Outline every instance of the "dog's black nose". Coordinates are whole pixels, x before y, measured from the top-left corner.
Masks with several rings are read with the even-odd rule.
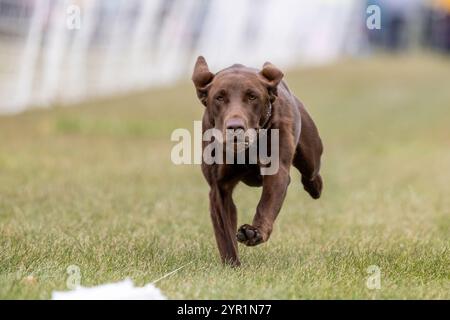
[[[241,130],[245,131],[245,124],[243,120],[239,118],[232,118],[226,121],[226,129],[231,130]]]

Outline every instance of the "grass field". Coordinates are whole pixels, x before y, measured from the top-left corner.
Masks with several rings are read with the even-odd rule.
[[[50,298],[52,290],[66,290],[67,266],[76,264],[81,270],[81,285],[90,286],[131,277],[138,286],[150,282],[179,267],[188,264],[185,268],[157,284],[169,298],[229,299],[398,298],[417,298],[450,299],[450,61],[437,57],[382,57],[375,60],[352,60],[331,66],[288,72],[286,78],[292,90],[304,101],[319,127],[325,146],[323,173],[325,187],[322,199],[314,201],[302,190],[298,172],[291,170],[292,182],[269,243],[250,249],[240,245],[242,268],[233,269],[220,265],[208,211],[207,188],[198,166],[175,166],[170,162],[171,130],[180,127],[191,129],[194,121],[200,119],[203,109],[196,99],[192,84],[185,82],[174,88],[151,91],[131,96],[92,102],[75,107],[32,111],[16,116],[0,117],[0,298]],[[251,222],[261,189],[239,186],[235,196],[239,211],[239,224]],[[366,287],[367,269],[371,264],[381,268],[381,290],[371,290]]]

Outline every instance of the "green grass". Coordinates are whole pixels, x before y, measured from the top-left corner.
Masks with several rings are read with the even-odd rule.
[[[204,109],[197,101],[191,84],[187,82],[171,89],[162,89],[114,99],[94,101],[75,107],[31,111],[20,115],[0,118],[0,298],[50,299],[52,290],[66,290],[66,270],[69,265],[79,265],[82,274],[81,285],[90,286],[131,277],[137,285],[142,285],[186,264],[191,264],[157,284],[169,298],[301,299],[328,298],[370,299],[375,298],[417,298],[450,299],[450,293],[450,71],[450,61],[437,57],[382,57],[375,60],[352,60],[332,66],[289,72],[287,78],[290,87],[307,105],[319,128],[325,145],[323,172],[325,187],[322,199],[314,202],[302,189],[298,173],[293,168],[290,188],[270,241],[258,247],[249,248],[239,245],[242,268],[232,269],[220,264],[208,213],[207,188],[198,166],[175,166],[170,162],[171,131],[179,127],[192,128],[193,120],[199,120]],[[235,196],[239,211],[239,224],[251,222],[261,189],[239,186]],[[381,290],[370,290],[366,287],[367,269],[371,264],[381,267]],[[35,281],[23,280],[31,275]]]

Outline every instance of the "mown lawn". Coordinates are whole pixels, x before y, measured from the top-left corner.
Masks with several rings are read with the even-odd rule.
[[[131,96],[94,101],[77,106],[32,111],[16,116],[0,117],[0,298],[49,299],[53,290],[66,290],[67,267],[74,264],[80,268],[82,285],[89,286],[131,278],[139,285],[150,282],[179,267],[188,264],[185,268],[156,284],[170,298],[233,299],[396,298],[417,298],[450,299],[450,60],[439,57],[382,57],[375,60],[352,60],[331,66],[288,72],[286,78],[292,90],[304,101],[319,127],[325,146],[323,173],[325,188],[322,199],[314,201],[302,190],[298,173],[294,169],[288,195],[269,243],[251,249],[240,245],[242,267],[237,269],[223,267],[219,262],[208,211],[207,188],[198,166],[175,166],[170,162],[171,130],[180,127],[192,129],[193,121],[200,119],[203,108],[197,101],[192,86],[187,81],[174,88],[154,90]],[[239,211],[239,224],[250,222],[261,190],[240,186],[235,196]],[[381,270],[381,287],[378,291],[366,288],[367,268],[376,264]]]

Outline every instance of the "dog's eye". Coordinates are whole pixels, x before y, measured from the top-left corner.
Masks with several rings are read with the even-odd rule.
[[[252,100],[256,100],[257,97],[255,97],[257,96],[251,93],[249,94],[248,95],[248,99],[252,101]]]
[[[220,95],[215,98],[215,99],[220,102],[223,102],[224,101],[224,97]]]

